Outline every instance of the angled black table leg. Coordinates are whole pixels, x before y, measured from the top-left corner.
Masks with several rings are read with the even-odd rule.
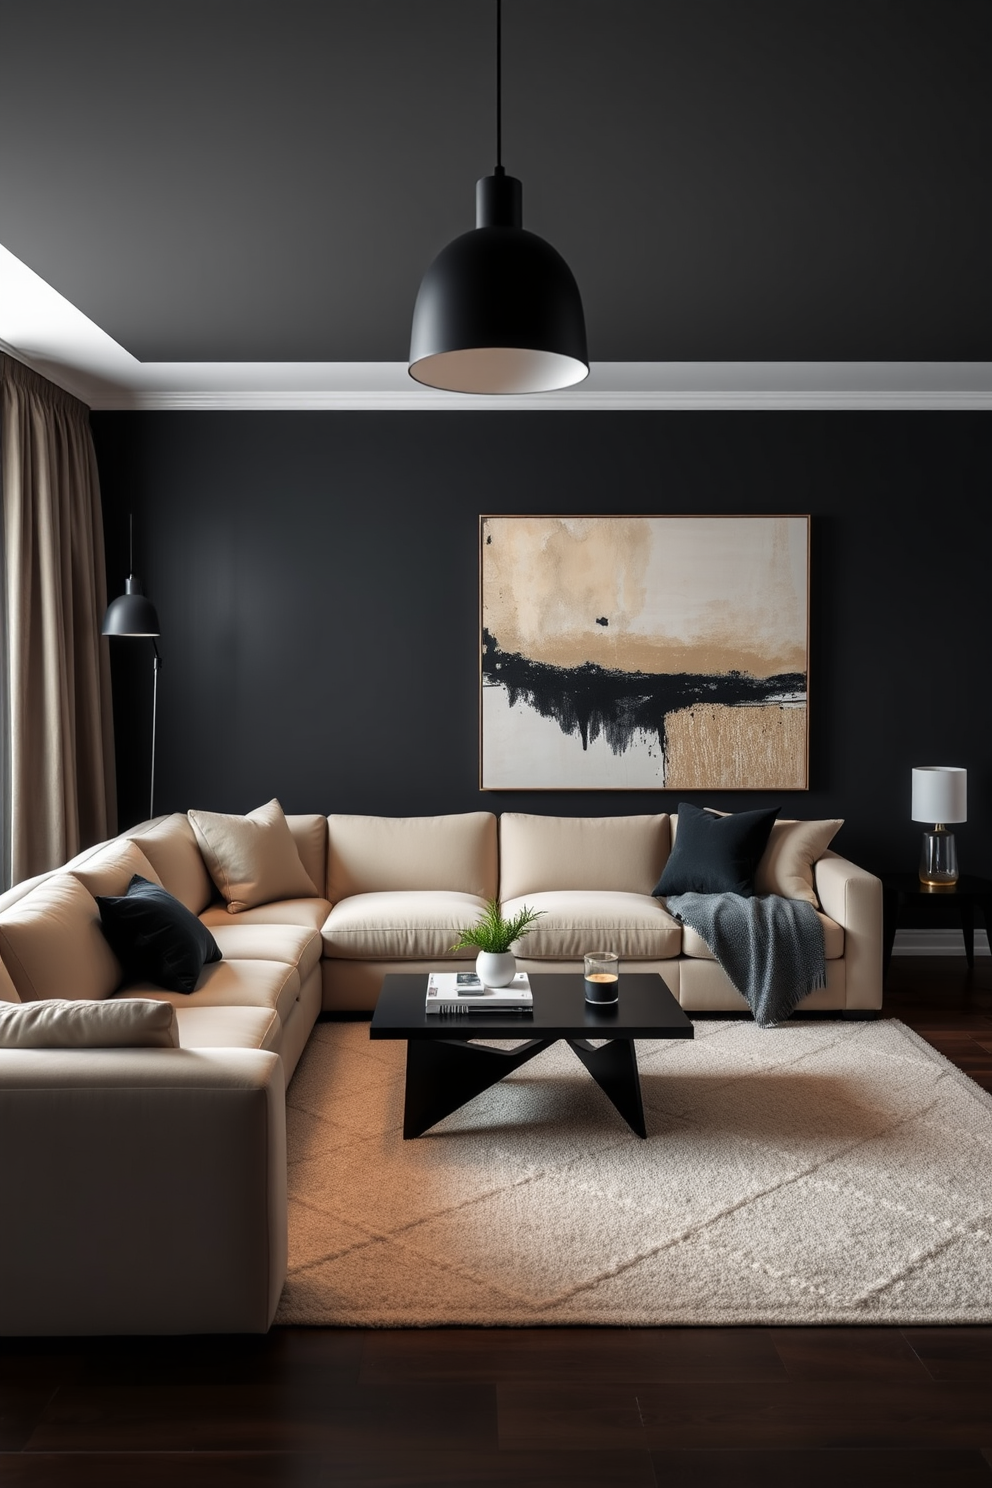
[[[403,1135],[405,1139],[416,1137],[551,1045],[556,1039],[534,1039],[510,1051],[472,1044],[464,1039],[408,1039]]]
[[[568,1038],[567,1042],[624,1119],[636,1134],[643,1138],[647,1136],[634,1042],[632,1039],[615,1039],[596,1049],[588,1040]]]

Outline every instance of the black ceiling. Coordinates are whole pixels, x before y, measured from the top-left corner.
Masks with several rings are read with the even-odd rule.
[[[592,360],[992,360],[991,0],[504,0],[504,162],[524,182],[524,222],[566,256],[583,290]],[[0,135],[0,241],[143,361],[404,361],[418,279],[435,252],[473,222],[475,179],[493,168],[494,0],[4,0],[0,9],[3,113]]]

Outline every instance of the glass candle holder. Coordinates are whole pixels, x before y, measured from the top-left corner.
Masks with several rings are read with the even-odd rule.
[[[611,951],[597,951],[584,955],[584,976],[585,1000],[591,1004],[600,1005],[612,1005],[618,1002],[619,964],[618,954]]]

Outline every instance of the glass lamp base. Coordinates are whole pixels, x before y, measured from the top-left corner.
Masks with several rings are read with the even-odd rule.
[[[930,888],[950,888],[956,884],[959,874],[954,834],[938,824],[934,830],[923,832],[919,873],[921,884]]]

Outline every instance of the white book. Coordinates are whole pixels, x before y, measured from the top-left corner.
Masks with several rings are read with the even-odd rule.
[[[486,988],[474,973],[432,972],[427,979],[426,1012],[515,1011],[533,1011],[533,998],[527,973],[517,973],[510,985],[500,988]]]

